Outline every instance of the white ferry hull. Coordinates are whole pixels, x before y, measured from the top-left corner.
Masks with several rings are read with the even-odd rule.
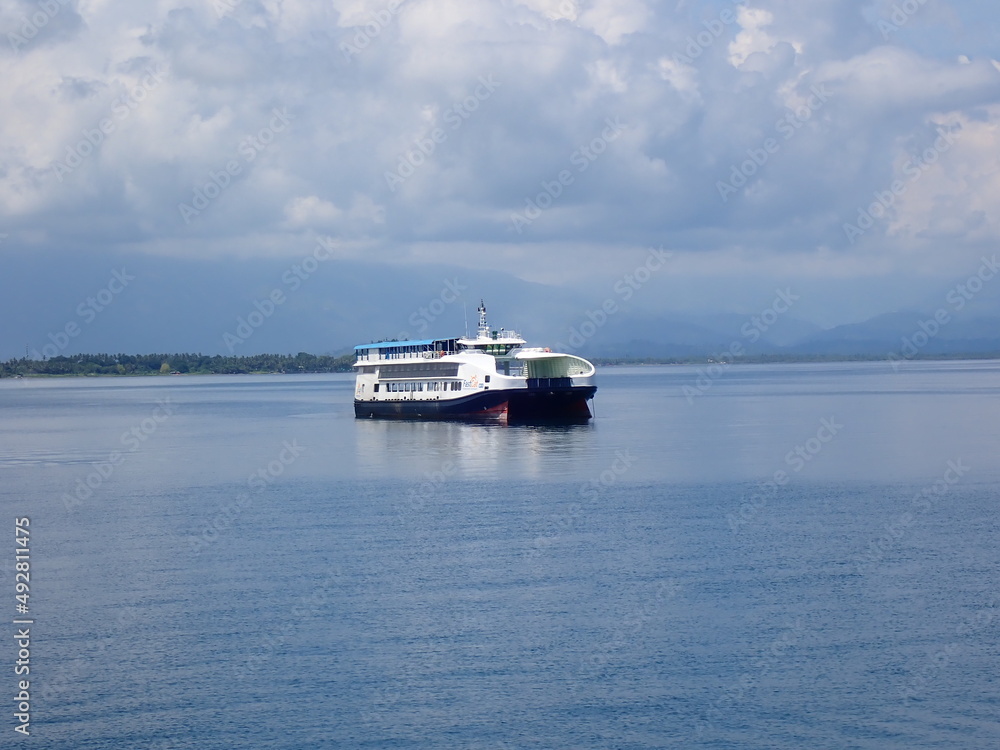
[[[486,323],[485,307],[481,302],[479,331],[476,338],[431,339],[412,341],[382,341],[357,346],[355,414],[358,418],[465,420],[511,423],[551,422],[556,421],[583,422],[593,417],[588,404],[596,392],[594,365],[583,358],[539,348],[521,348],[525,341],[512,331],[490,329]]]

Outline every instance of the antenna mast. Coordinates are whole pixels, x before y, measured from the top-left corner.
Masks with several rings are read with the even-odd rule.
[[[479,315],[478,338],[489,338],[490,333],[486,315],[486,308],[483,300],[481,299],[480,305],[477,310]]]

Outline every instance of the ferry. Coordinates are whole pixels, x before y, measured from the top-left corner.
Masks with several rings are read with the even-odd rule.
[[[487,321],[485,303],[478,307],[479,321],[476,337],[377,342],[355,346],[356,387],[354,405],[356,418],[385,418],[427,420],[469,420],[509,424],[543,422],[585,422],[593,417],[588,403],[596,393],[594,365],[581,357],[540,348],[526,348],[524,339],[513,330],[491,328]]]

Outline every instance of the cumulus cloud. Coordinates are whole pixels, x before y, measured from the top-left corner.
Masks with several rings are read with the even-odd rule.
[[[768,31],[774,20],[773,14],[766,10],[758,8],[742,7],[738,9],[737,21],[740,30],[728,46],[728,59],[734,67],[741,67],[750,56],[756,53],[769,53],[774,49],[778,42]]]
[[[916,14],[887,36],[878,22],[891,17],[892,5],[822,0],[805,5],[789,0],[660,4],[638,0],[344,0],[288,3],[275,0],[52,0],[56,11],[27,38],[36,3],[9,0],[0,15],[5,74],[0,80],[0,229],[9,236],[0,251],[66,243],[160,253],[280,252],[311,231],[337,237],[374,259],[406,258],[509,268],[514,258],[523,277],[551,279],[555,269],[580,260],[580,274],[625,250],[667,244],[684,256],[711,258],[725,274],[725,257],[791,264],[826,276],[840,258],[846,274],[874,259],[941,253],[972,255],[995,238],[1000,73],[995,62],[961,41],[974,1],[955,2],[948,32],[928,41],[924,19]],[[843,229],[946,126],[958,133],[957,143],[860,238],[847,238]]]
[[[994,209],[1000,201],[1000,106],[994,106],[974,116],[958,113],[941,117],[938,125],[941,133],[950,136],[946,141],[943,136],[917,144],[912,141],[901,144],[894,162],[893,178],[908,185],[886,230],[889,235],[908,241],[923,240],[939,247],[944,254],[952,242],[964,242],[995,247],[1000,241],[1000,219]]]
[[[651,14],[643,0],[594,0],[580,18],[581,26],[590,29],[610,45],[618,45],[626,35],[633,34],[643,29]]]

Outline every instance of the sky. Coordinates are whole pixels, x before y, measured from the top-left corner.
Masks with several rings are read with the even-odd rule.
[[[658,249],[670,256],[629,302],[642,314],[752,312],[790,288],[800,300],[795,314],[824,327],[929,304],[1000,249],[1000,19],[986,0],[730,0],[553,0],[0,0],[0,275],[0,289],[31,311],[0,329],[0,357],[64,321],[89,322],[73,310],[122,268],[182,268],[189,277],[230,267],[234,276],[287,270],[322,247],[324,268],[358,269],[357,286],[378,299],[380,272],[426,279],[413,299],[434,298],[450,275],[517,279],[516,295],[555,293],[582,311],[595,307]],[[267,284],[217,286],[221,316],[234,320]],[[154,334],[134,345],[160,350]],[[184,284],[160,291],[184,299]],[[41,329],[23,323],[49,314]],[[529,300],[503,299],[511,311]]]

